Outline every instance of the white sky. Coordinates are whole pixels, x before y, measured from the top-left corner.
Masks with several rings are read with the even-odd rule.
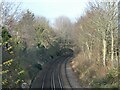
[[[52,23],[55,19],[56,18],[63,15],[63,16],[67,16],[68,17],[73,21],[75,21],[77,17],[81,16],[84,12],[84,10],[85,10],[87,6],[86,3],[88,3],[88,1],[95,1],[93,0],[4,0],[6,1],[10,1],[8,2],[13,1],[22,2],[22,8],[24,9],[28,9],[34,13],[36,15],[44,16],[50,20]]]
[[[84,10],[86,5],[85,4],[86,2],[85,1],[83,2],[80,0],[75,0],[77,1],[73,0],[49,0],[51,1],[45,0],[37,0],[34,2],[35,1],[27,2],[23,2],[23,5],[22,5],[24,9],[28,8],[28,9],[37,15],[46,16],[44,17],[48,18],[52,23],[55,19],[56,18],[63,15],[69,17],[73,22],[75,19],[76,18],[82,14]]]
[[[86,2],[88,2],[87,0],[81,1],[83,0],[48,0],[50,1],[46,0],[33,0],[35,1],[31,0],[32,1],[28,0],[27,1],[23,1],[22,7],[25,9],[27,9],[27,8],[31,11],[37,15],[46,16],[44,17],[48,18],[52,23],[55,19],[56,18],[63,15],[63,16],[67,16],[68,17],[73,21],[75,21],[76,18],[83,14],[84,10],[86,7]]]

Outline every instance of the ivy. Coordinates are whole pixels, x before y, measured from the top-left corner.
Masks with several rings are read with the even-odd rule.
[[[1,75],[2,73],[2,87],[5,88],[20,88],[21,84],[24,79],[24,71],[19,65],[18,59],[17,61],[16,58],[14,50],[14,43],[12,37],[9,33],[5,27],[2,27],[2,46],[3,50],[2,55],[3,55],[2,62],[2,66],[1,64],[2,68],[2,72],[0,72]]]

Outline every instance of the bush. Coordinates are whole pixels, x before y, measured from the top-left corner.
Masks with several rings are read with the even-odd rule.
[[[117,68],[115,68],[109,71],[108,72],[105,77],[100,79],[96,78],[95,78],[91,84],[94,88],[95,87],[98,86],[96,87],[109,88],[117,88],[118,86],[118,72]]]
[[[93,60],[86,59],[88,58],[84,56],[82,52],[76,56],[71,63],[73,69],[79,76],[81,86],[86,87],[94,87],[99,88],[97,87],[107,88],[105,87],[110,88],[116,88],[118,85],[118,72],[117,68],[112,69],[112,68],[109,67],[109,70],[107,65],[106,67],[102,65],[97,61],[96,62],[94,58],[91,59]]]

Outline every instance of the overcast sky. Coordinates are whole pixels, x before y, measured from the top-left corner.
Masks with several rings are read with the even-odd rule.
[[[56,18],[60,16],[66,16],[68,17],[73,21],[77,20],[75,19],[77,18],[84,14],[84,12],[87,7],[86,3],[87,4],[90,1],[95,1],[93,0],[6,0],[4,1],[14,2],[12,1],[18,2],[22,2],[22,9],[24,10],[28,9],[34,13],[35,15],[44,16],[48,19],[51,21],[49,22],[53,22],[55,19]]]
[[[60,16],[66,16],[68,17],[73,21],[77,20],[75,19],[77,18],[84,14],[84,12],[87,7],[86,3],[87,4],[90,1],[91,2],[95,0],[4,0],[2,1],[14,2],[12,1],[18,2],[22,2],[22,9],[24,10],[28,9],[34,13],[35,15],[39,15],[44,16],[52,22],[56,19],[55,18],[59,17]],[[102,0],[103,1],[112,1],[110,0]],[[101,0],[97,0],[97,1],[101,1]]]
[[[24,9],[28,9],[34,13],[36,14],[34,15],[39,15],[44,16],[50,20],[52,23],[55,19],[56,18],[60,16],[65,16],[69,17],[72,21],[75,21],[76,18],[83,14],[86,7],[86,2],[87,4],[88,0],[82,0],[84,1],[80,0],[24,0],[22,4],[22,8]]]

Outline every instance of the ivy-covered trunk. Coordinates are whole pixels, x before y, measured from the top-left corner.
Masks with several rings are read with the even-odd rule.
[[[10,35],[5,27],[2,27],[2,73],[1,71],[2,77],[2,88],[20,88],[23,80],[24,78],[24,70],[19,66],[18,61],[15,57],[16,57],[14,47],[14,43],[11,35]]]

